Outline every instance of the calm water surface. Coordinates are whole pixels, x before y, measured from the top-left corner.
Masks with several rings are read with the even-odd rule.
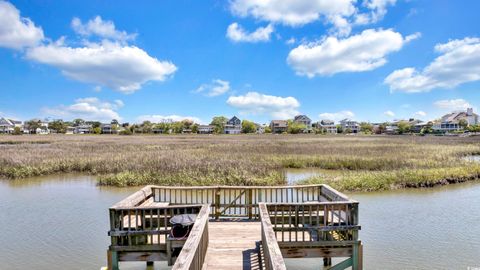
[[[93,177],[75,176],[49,176],[51,177],[12,181],[0,181],[0,251],[0,269],[37,269],[41,270],[88,269],[98,269],[106,264],[106,250],[109,244],[109,240],[106,234],[108,230],[108,207],[139,188],[113,188],[97,187]],[[430,189],[422,189],[375,193],[354,193],[349,195],[360,202],[360,222],[362,226],[360,236],[364,244],[364,269],[466,269],[480,266],[480,181],[463,184],[453,185]],[[287,259],[288,269],[321,269],[319,259]],[[145,269],[144,264],[122,264],[122,269]],[[166,269],[166,263],[158,263],[155,269]]]

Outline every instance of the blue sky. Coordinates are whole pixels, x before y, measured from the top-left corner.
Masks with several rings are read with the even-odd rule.
[[[265,123],[272,119],[288,118],[300,113],[309,115],[313,120],[329,118],[337,121],[345,117],[374,122],[413,117],[425,120],[434,119],[449,111],[480,107],[480,38],[478,33],[480,1],[364,0],[308,0],[286,1],[277,0],[185,1],[62,1],[0,1],[0,115],[23,120],[35,117],[61,118],[69,120],[77,117],[105,121],[114,118],[130,122],[152,120],[192,118],[206,124],[215,115],[237,116]]]

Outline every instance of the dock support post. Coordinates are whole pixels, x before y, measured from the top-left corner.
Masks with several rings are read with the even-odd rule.
[[[147,261],[146,263],[147,269],[155,269],[153,268],[154,266],[154,262],[152,261]]]
[[[119,268],[118,255],[116,251],[112,251],[110,250],[107,252],[108,270],[119,270]]]
[[[330,266],[332,265],[332,261],[331,258],[323,258],[323,262],[324,266]]]
[[[360,241],[353,245],[352,264],[352,270],[362,270],[363,266],[363,247]]]

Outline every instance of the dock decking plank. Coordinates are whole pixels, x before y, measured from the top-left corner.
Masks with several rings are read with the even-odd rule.
[[[209,244],[203,269],[216,269],[220,270],[225,269],[231,270],[242,269],[261,269],[259,255],[259,249],[257,243],[261,238],[261,226],[260,222],[245,222],[223,221],[209,223]]]

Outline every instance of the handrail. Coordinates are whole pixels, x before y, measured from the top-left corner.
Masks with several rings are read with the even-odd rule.
[[[265,203],[260,203],[259,208],[261,223],[261,234],[262,242],[265,264],[267,270],[286,270],[286,266],[280,249],[278,243],[276,239],[276,235],[273,229],[270,219],[267,207]]]
[[[209,213],[210,205],[206,204],[207,205],[203,205],[198,214],[193,227],[172,269],[173,270],[202,270],[203,265],[208,247],[208,225]]]
[[[110,207],[110,209],[112,209],[124,207],[130,207],[137,206],[150,198],[153,194],[152,185],[147,185],[147,186],[129,196],[121,201]]]

